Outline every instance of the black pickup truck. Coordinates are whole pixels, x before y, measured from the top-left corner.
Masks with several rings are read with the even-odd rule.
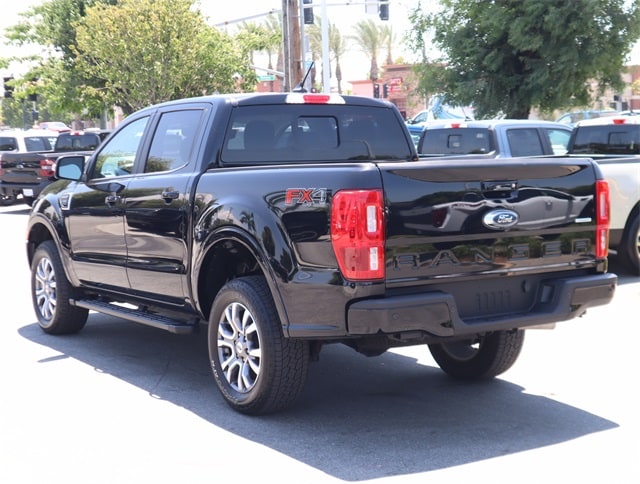
[[[324,344],[343,343],[370,357],[399,346],[426,345],[444,372],[462,380],[490,379],[509,369],[518,358],[527,328],[544,327],[582,315],[588,308],[611,302],[618,277],[607,272],[608,187],[592,159],[451,160],[421,161],[397,107],[382,100],[330,94],[281,93],[212,96],[164,103],[132,114],[88,160],[83,156],[61,156],[56,165],[56,180],[35,201],[28,223],[27,248],[33,304],[41,328],[51,335],[81,331],[92,310],[181,334],[207,327],[210,361],[215,382],[229,406],[248,415],[280,411],[293,403],[302,391],[310,361],[317,360]],[[563,206],[561,217],[548,207]]]
[[[42,189],[53,181],[54,168],[57,158],[64,154],[74,153],[87,155],[91,154],[110,132],[109,130],[88,131],[72,131],[60,133],[57,137],[52,149],[40,151],[20,152],[4,152],[0,154],[0,199],[8,201],[14,201],[19,198],[26,204],[31,205]]]

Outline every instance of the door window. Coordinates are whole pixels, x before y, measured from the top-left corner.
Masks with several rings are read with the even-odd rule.
[[[100,151],[96,158],[96,162],[92,172],[91,178],[106,178],[118,176],[127,175],[132,172],[135,158],[141,142],[144,131],[149,119],[147,116],[134,121],[116,133]]]
[[[145,165],[144,172],[149,173],[169,171],[182,167],[188,163],[202,114],[202,110],[191,109],[182,111],[173,111],[162,114],[154,135]]]

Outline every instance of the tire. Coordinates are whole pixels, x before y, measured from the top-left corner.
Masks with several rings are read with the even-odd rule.
[[[635,214],[634,218],[631,220],[624,233],[619,252],[622,257],[623,266],[627,267],[631,274],[636,275],[640,275],[640,212]]]
[[[490,379],[506,371],[513,366],[519,355],[524,342],[524,330],[514,330],[512,331],[500,331],[492,333],[470,340],[429,345],[429,349],[434,359],[443,371],[454,378],[465,380],[473,380]]]
[[[23,203],[24,203],[31,207],[31,205],[32,207],[35,200],[35,198],[33,197],[24,197],[23,195],[22,199]]]
[[[302,392],[309,367],[309,344],[304,341],[287,339],[283,335],[281,324],[266,281],[257,275],[232,280],[223,287],[214,300],[209,321],[208,340],[210,361],[216,383],[227,403],[235,410],[243,414],[256,415],[278,412],[292,405]]]
[[[88,310],[73,306],[68,302],[75,294],[75,290],[68,280],[63,268],[58,251],[53,241],[45,241],[36,250],[31,267],[31,289],[33,306],[40,326],[47,334],[69,334],[76,333],[84,327],[88,316]]]

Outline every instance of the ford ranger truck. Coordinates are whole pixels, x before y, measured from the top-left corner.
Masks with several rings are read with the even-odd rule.
[[[434,160],[420,161],[397,107],[383,100],[332,94],[278,93],[212,96],[168,102],[135,112],[90,156],[63,156],[56,161],[56,181],[43,191],[33,205],[28,223],[26,244],[34,309],[41,329],[50,334],[74,333],[84,328],[91,310],[180,334],[206,329],[213,378],[225,401],[236,411],[255,415],[283,410],[293,404],[303,389],[310,361],[318,361],[323,345],[342,343],[367,356],[377,356],[394,347],[422,344],[447,374],[466,381],[493,378],[509,369],[518,358],[527,328],[545,327],[581,316],[590,308],[611,302],[618,277],[607,272],[608,186],[592,159]]]

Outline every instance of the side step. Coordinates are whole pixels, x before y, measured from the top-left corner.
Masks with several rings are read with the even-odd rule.
[[[171,332],[175,334],[193,334],[198,326],[198,321],[195,317],[192,323],[185,323],[171,318],[156,314],[141,311],[141,310],[95,300],[82,300],[71,300],[70,303],[75,306],[117,317]]]

